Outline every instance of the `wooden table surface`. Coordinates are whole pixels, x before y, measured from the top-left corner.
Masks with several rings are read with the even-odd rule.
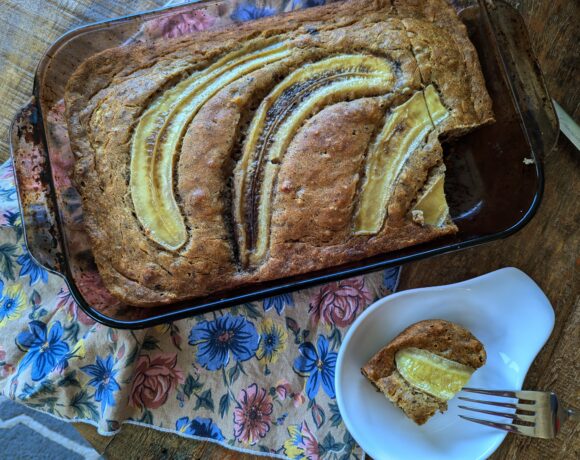
[[[507,239],[476,248],[407,265],[403,273],[402,289],[449,283],[466,279],[506,266],[515,266],[529,274],[543,289],[556,310],[556,324],[553,334],[531,368],[524,385],[530,389],[551,389],[575,407],[580,407],[580,362],[579,358],[580,332],[580,153],[561,135],[557,147],[545,159],[546,186],[543,202],[537,215],[525,229]],[[8,126],[15,112],[30,97],[35,66],[44,50],[59,36],[72,27],[85,23],[163,5],[167,0],[0,0],[0,161],[8,157]],[[511,0],[521,12],[529,28],[534,48],[539,59],[551,94],[575,120],[579,122],[580,82],[580,30],[577,25],[580,14],[580,2],[567,0]],[[108,459],[150,458],[238,458],[249,459],[255,457],[226,450],[213,444],[188,440],[173,435],[135,426],[125,426],[118,435],[106,438],[98,435],[93,427],[77,423],[78,430]],[[580,425],[566,424],[557,440],[545,441],[509,435],[492,458],[497,459],[580,459]]]

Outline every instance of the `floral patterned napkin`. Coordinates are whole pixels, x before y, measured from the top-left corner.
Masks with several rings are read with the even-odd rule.
[[[394,290],[398,279],[398,268],[274,297],[140,331],[115,330],[94,322],[75,303],[63,279],[39,266],[26,250],[11,163],[0,165],[0,391],[8,397],[64,420],[85,422],[96,426],[101,434],[110,435],[118,431],[123,423],[140,424],[196,439],[211,440],[233,449],[283,458],[310,459],[341,459],[360,458],[363,454],[343,425],[335,398],[334,377],[338,349],[349,326],[370,303]],[[277,0],[249,2],[232,1],[215,15],[209,10],[201,10],[148,22],[134,40],[176,37],[217,26],[225,22],[250,20],[282,11],[323,4],[326,0]]]
[[[0,166],[0,390],[5,396],[64,420],[85,422],[96,426],[101,434],[113,434],[126,422],[171,431],[186,437],[211,440],[230,448],[286,458],[331,459],[361,458],[362,453],[343,425],[335,398],[334,378],[337,355],[344,334],[355,319],[371,302],[395,290],[399,269],[392,269],[275,297],[139,331],[115,330],[94,322],[74,302],[63,279],[38,266],[25,247],[11,163]]]

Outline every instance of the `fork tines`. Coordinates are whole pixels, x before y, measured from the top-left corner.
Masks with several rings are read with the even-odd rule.
[[[519,391],[487,390],[471,388],[464,388],[463,391],[502,398],[510,398],[516,400],[511,402],[493,401],[482,399],[459,396],[458,399],[472,403],[505,408],[509,410],[508,412],[470,406],[460,405],[459,408],[469,411],[501,418],[509,419],[510,422],[495,421],[466,416],[467,415],[458,415],[462,418],[469,421],[509,432],[538,437],[552,437],[553,435],[544,434],[543,429],[539,431],[538,428],[544,428],[545,423],[538,420],[538,410],[541,397],[544,393],[532,391]]]
[[[488,390],[465,387],[461,391],[481,394],[494,396],[501,397],[513,398],[530,401],[533,403],[539,394],[542,394],[542,392],[534,391],[517,391],[495,390]]]

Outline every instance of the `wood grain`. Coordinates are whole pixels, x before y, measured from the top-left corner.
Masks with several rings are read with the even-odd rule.
[[[0,0],[0,150],[0,161],[4,161],[9,156],[8,141],[8,132],[11,121],[17,110],[27,102],[32,93],[34,74],[36,66],[46,49],[59,37],[70,29],[87,23],[125,15],[139,11],[156,8],[166,4],[166,0]]]
[[[559,102],[572,118],[578,122],[580,117],[580,27],[578,27],[578,18],[580,18],[580,2],[573,0],[528,0],[522,1],[508,0],[512,5],[516,6],[523,16],[529,31],[532,44],[535,52],[540,62],[551,96]]]
[[[546,163],[546,186],[544,198],[537,215],[523,230],[508,239],[458,253],[439,257],[408,265],[404,270],[401,284],[403,289],[457,282],[507,266],[519,267],[536,281],[551,301],[556,312],[556,325],[548,342],[536,359],[524,384],[525,389],[553,390],[569,404],[580,407],[578,347],[580,331],[580,294],[579,289],[580,257],[580,208],[577,200],[564,198],[580,195],[580,182],[577,177],[580,170],[580,154],[562,138]],[[533,459],[556,458],[580,458],[580,439],[577,425],[570,424],[565,426],[559,438],[553,441],[543,441],[509,435],[493,458],[518,458]]]
[[[518,267],[535,279],[552,302],[556,313],[556,325],[551,337],[531,368],[525,383],[525,388],[552,389],[567,403],[580,407],[580,367],[578,348],[580,336],[580,154],[562,135],[557,147],[545,160],[546,184],[544,199],[538,213],[526,228],[506,240],[408,265],[403,272],[402,289],[450,283],[466,279],[506,266]],[[7,157],[7,128],[14,113],[31,95],[34,68],[45,48],[62,33],[79,24],[162,5],[163,0],[135,0],[131,1],[103,0],[0,0],[0,101],[0,160]],[[580,115],[580,85],[579,58],[580,28],[576,25],[580,12],[580,2],[564,0],[526,0],[521,2],[511,1],[521,12],[528,26],[534,48],[543,69],[549,91],[577,122]],[[77,429],[108,459],[142,458],[252,459],[257,457],[227,450],[212,443],[197,442],[142,427],[127,425],[114,437],[101,437],[92,426],[77,424]],[[580,459],[580,438],[578,425],[568,424],[556,440],[544,441],[510,435],[494,455],[493,459]]]
[[[182,460],[188,459],[257,460],[265,458],[254,455],[242,454],[209,442],[197,442],[166,433],[161,433],[148,428],[132,425],[124,426],[121,432],[113,437],[107,437],[99,436],[94,428],[88,425],[77,424],[76,427],[83,436],[108,460],[125,460],[137,458],[141,460],[158,460],[163,459]]]
[[[520,268],[534,279],[544,291],[552,303],[556,313],[556,324],[550,339],[535,361],[524,383],[524,388],[555,391],[567,404],[580,408],[580,366],[578,349],[580,341],[580,206],[577,198],[580,197],[580,154],[562,134],[557,146],[545,159],[546,186],[543,201],[537,214],[527,227],[512,237],[485,246],[408,265],[403,273],[401,288],[410,288],[456,282],[507,266]],[[534,49],[543,70],[549,92],[577,122],[579,117],[580,89],[579,57],[580,30],[577,26],[577,19],[580,15],[580,2],[534,0],[511,3],[518,7],[527,24]],[[491,459],[580,459],[580,425],[567,423],[557,439],[548,441],[509,435]]]

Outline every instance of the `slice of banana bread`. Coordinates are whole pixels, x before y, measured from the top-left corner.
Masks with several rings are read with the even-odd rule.
[[[395,358],[397,352],[404,349],[415,348],[425,350],[444,358],[469,367],[475,370],[482,366],[486,361],[486,352],[481,342],[462,326],[443,320],[436,319],[422,321],[411,325],[383,348],[377,352],[361,370],[363,374],[396,406],[403,410],[406,415],[419,425],[423,424],[438,411],[444,412],[447,408],[447,402],[413,386],[398,371]]]

